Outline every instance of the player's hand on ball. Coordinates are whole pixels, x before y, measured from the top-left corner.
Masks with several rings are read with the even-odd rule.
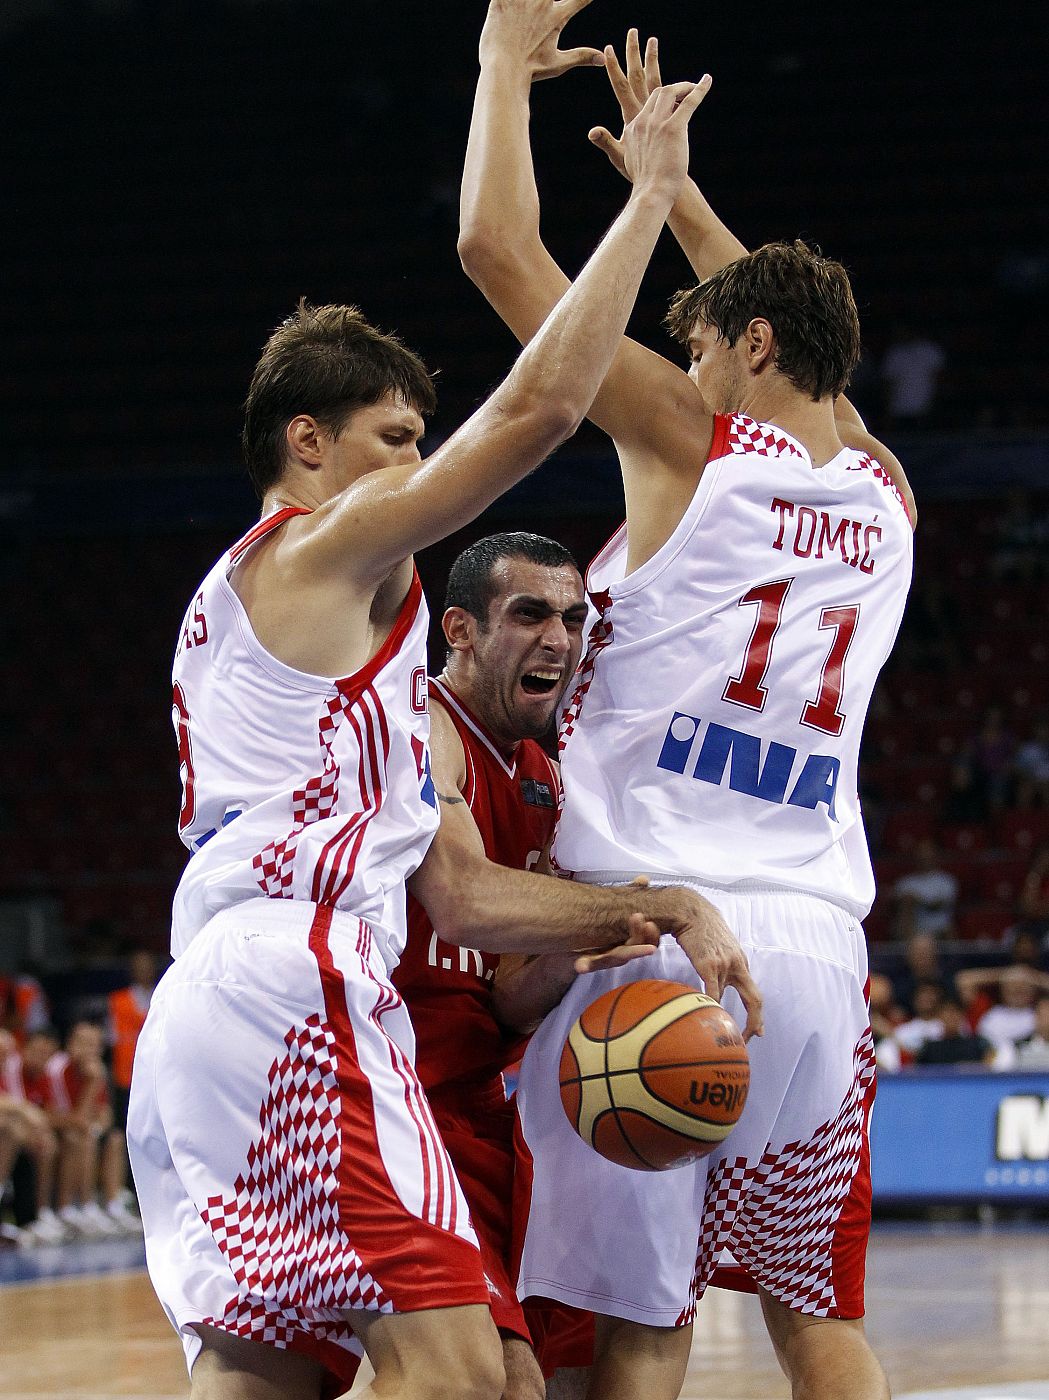
[[[695,908],[686,925],[674,932],[679,944],[703,982],[707,994],[719,1002],[728,986],[735,988],[748,1014],[743,1033],[745,1041],[764,1032],[762,995],[750,973],[747,958],[735,937],[715,906],[699,895],[694,895]]]
[[[624,126],[636,117],[652,93],[662,86],[658,57],[658,40],[651,36],[647,41],[643,60],[641,54],[637,29],[633,28],[628,31],[625,50],[626,68],[621,67],[613,45],[605,46],[603,58],[609,80],[619,103]],[[589,133],[589,140],[603,151],[620,174],[627,176],[621,142],[604,127],[595,127]]]
[[[584,47],[562,50],[558,46],[562,30],[571,18],[589,4],[591,0],[491,0],[480,43],[480,56],[482,64],[497,56],[514,58],[525,66],[531,82],[559,76],[570,69],[582,66],[604,66],[604,55],[600,50]]]

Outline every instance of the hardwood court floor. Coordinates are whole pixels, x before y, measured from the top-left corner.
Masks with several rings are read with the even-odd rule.
[[[1049,1398],[1049,1228],[974,1230],[879,1227],[872,1241],[868,1290],[868,1329],[899,1397],[915,1392],[1012,1400]],[[0,1288],[0,1395],[9,1400],[114,1400],[149,1396],[151,1400],[182,1400],[189,1393],[180,1350],[143,1274],[135,1272],[43,1281]],[[754,1300],[714,1289],[702,1305],[684,1397],[688,1400],[781,1400],[788,1394],[764,1333]]]

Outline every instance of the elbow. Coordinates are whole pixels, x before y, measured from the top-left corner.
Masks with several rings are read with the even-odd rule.
[[[457,243],[457,252],[464,271],[474,284],[482,288],[497,275],[500,264],[499,252],[501,244],[494,228],[475,220],[462,222]]]

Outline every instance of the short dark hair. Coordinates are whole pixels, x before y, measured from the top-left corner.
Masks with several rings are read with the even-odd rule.
[[[698,321],[714,328],[731,348],[754,318],[767,319],[775,335],[774,365],[796,389],[809,395],[813,401],[842,393],[860,356],[859,317],[845,267],[798,239],[792,243],[772,242],[731,263],[693,288],[682,290],[672,300],[665,322],[673,337],[686,344]]]
[[[296,309],[268,338],[253,374],[244,406],[242,446],[247,471],[260,497],[281,477],[286,463],[285,430],[296,414],[309,413],[337,437],[350,414],[377,402],[389,392],[398,393],[424,416],[433,413],[437,402],[432,379],[422,360],[396,337],[371,326],[356,307],[339,305],[311,306],[302,298]]]
[[[503,559],[522,559],[546,567],[570,566],[578,570],[578,564],[569,550],[555,540],[529,532],[504,532],[484,537],[462,551],[452,564],[446,585],[445,608],[460,607],[479,620],[483,628],[487,626],[489,608],[496,591],[493,575],[494,566]]]

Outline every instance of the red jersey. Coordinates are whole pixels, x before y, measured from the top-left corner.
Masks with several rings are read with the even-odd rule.
[[[67,1113],[77,1111],[87,1087],[87,1082],[76,1065],[65,1052],[59,1052],[50,1058],[45,1069],[50,1083],[52,1106],[60,1112]],[[109,1105],[109,1092],[107,1082],[100,1081],[85,1108],[91,1113],[97,1114]]]
[[[8,1058],[2,1068],[2,1081],[0,1085],[6,1093],[17,1099],[30,1103],[46,1111],[55,1107],[54,1097],[50,1078],[46,1069],[34,1074],[27,1069],[20,1055],[16,1053]]]
[[[408,1005],[417,1038],[416,1069],[427,1091],[460,1080],[490,1077],[505,1067],[507,1042],[490,1006],[498,955],[452,945],[441,939],[421,905],[409,896],[407,946],[392,979]],[[557,769],[538,744],[525,738],[508,758],[480,722],[442,681],[429,679],[430,700],[444,706],[464,744],[467,779],[462,793],[475,819],[489,860],[509,867],[524,870],[534,865],[551,834],[556,813],[558,790]]]

